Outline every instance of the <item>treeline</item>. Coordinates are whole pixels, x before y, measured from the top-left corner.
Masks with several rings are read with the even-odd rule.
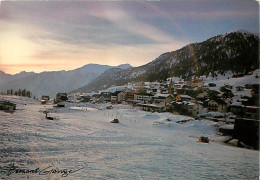
[[[3,95],[11,95],[20,96],[32,98],[32,93],[29,91],[25,89],[21,90],[23,89],[14,90],[12,89],[8,89],[10,90],[2,91],[0,94]],[[34,94],[33,98],[36,99],[35,95]]]

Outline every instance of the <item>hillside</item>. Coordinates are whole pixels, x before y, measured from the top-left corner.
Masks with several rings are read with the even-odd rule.
[[[91,90],[99,90],[104,89],[112,85],[122,85],[131,81],[156,81],[164,80],[171,76],[186,78],[190,78],[194,76],[215,76],[218,74],[224,74],[231,71],[234,74],[244,75],[251,71],[258,69],[259,65],[258,48],[259,38],[257,35],[244,31],[236,31],[213,37],[203,42],[190,44],[178,50],[162,54],[157,58],[148,64],[138,67],[127,69],[125,70],[113,68],[108,70],[87,85],[72,92],[83,92]]]

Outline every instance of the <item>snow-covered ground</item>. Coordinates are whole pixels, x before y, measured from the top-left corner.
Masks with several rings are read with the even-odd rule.
[[[234,87],[241,86],[243,86],[247,84],[260,84],[260,78],[255,77],[257,76],[260,77],[260,69],[258,69],[254,71],[253,74],[249,75],[244,75],[246,76],[236,78],[232,78],[233,74],[234,73],[228,72],[224,74],[226,75],[220,75],[219,73],[218,77],[212,78],[214,77],[208,77],[202,76],[205,83],[205,84],[214,83],[216,84],[216,87],[212,87],[209,89],[214,90],[219,90],[220,88],[221,87],[225,85],[230,85]]]
[[[1,169],[0,178],[5,179],[60,179],[61,174],[46,174],[48,175],[14,173],[9,176],[6,175],[6,170],[2,167],[10,167],[11,162],[20,168],[34,169],[38,168],[43,169],[49,166],[53,168],[73,170],[85,167],[63,179],[189,179],[258,179],[259,170],[259,152],[255,151],[226,145],[220,142],[221,137],[217,136],[213,122],[203,120],[199,121],[191,120],[183,125],[175,122],[191,118],[186,116],[177,116],[170,113],[155,113],[145,112],[127,105],[118,105],[110,109],[105,109],[109,104],[96,105],[86,104],[67,104],[65,108],[54,108],[50,105],[41,105],[36,101],[31,99],[18,97],[3,97],[17,104],[17,110],[11,115],[0,110],[0,165]],[[208,136],[211,140],[209,144],[197,143],[199,136]],[[46,120],[42,111],[50,108],[48,116],[55,117],[54,121]],[[109,122],[117,117],[121,123],[115,125]]]

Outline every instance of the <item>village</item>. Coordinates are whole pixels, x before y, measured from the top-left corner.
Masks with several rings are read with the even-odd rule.
[[[182,79],[174,82],[172,78],[168,78],[166,82],[147,82],[129,83],[124,86],[115,86],[99,93],[92,92],[86,93],[79,93],[68,95],[68,101],[72,101],[76,99],[76,102],[104,103],[111,102],[111,104],[128,104],[139,107],[143,110],[153,112],[170,112],[176,114],[185,115],[195,117],[203,117],[210,115],[217,121],[224,121],[234,123],[235,117],[253,119],[259,119],[259,111],[260,107],[258,105],[259,89],[258,85],[249,85],[233,87],[227,84],[222,87],[218,90],[212,90],[210,89],[216,85],[213,83],[206,84],[200,79],[195,79],[188,81]],[[56,99],[60,99],[60,92]],[[63,96],[67,96],[64,92]]]

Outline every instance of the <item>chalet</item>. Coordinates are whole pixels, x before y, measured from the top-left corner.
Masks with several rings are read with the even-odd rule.
[[[122,91],[117,91],[111,94],[111,103],[123,103],[121,102],[125,101],[125,93]]]
[[[142,108],[142,110],[147,111],[153,112],[157,111],[160,112],[165,110],[165,107],[156,105],[154,104],[145,104],[139,103],[141,104],[136,105]]]
[[[102,94],[95,93],[97,94],[93,94],[92,96],[92,100],[93,102],[97,102],[99,99],[101,95]]]
[[[192,111],[192,115],[195,116],[199,114],[205,113],[204,112],[204,110],[202,102],[197,102],[199,103],[194,103],[193,110]]]
[[[182,89],[183,85],[184,84],[174,84],[174,89]]]
[[[241,103],[243,102],[233,102],[230,106],[230,112],[231,112],[239,117],[243,117],[245,113],[245,106]]]
[[[130,91],[125,91],[125,99],[126,101],[130,101],[134,100],[134,92]]]
[[[182,101],[184,102],[172,102],[174,106],[174,110],[175,110],[181,114],[186,115],[190,115],[195,116],[199,114],[201,114],[205,111],[203,107],[202,103],[194,103],[186,101]]]
[[[174,111],[180,113],[178,114],[182,114],[185,115],[183,114],[188,114],[188,110],[187,106],[188,102],[184,101],[185,102],[176,101],[172,101],[171,103],[173,106]]]
[[[166,104],[172,102],[174,98],[172,95],[168,94],[164,94],[156,93],[158,94],[154,95],[152,99],[153,99],[153,104],[155,104],[161,106],[166,106]]]
[[[187,95],[178,95],[175,97],[176,101],[188,101],[192,100],[192,97],[191,97]]]
[[[118,92],[117,99],[118,97],[117,101],[121,103],[121,102],[125,101],[125,93],[124,92],[120,92],[119,94]]]
[[[117,104],[117,94],[112,93],[111,96],[111,101],[110,99],[111,103],[115,104],[116,102]]]
[[[42,104],[46,104],[50,99],[49,96],[42,96],[40,100],[40,101]]]
[[[198,80],[194,80],[191,85],[192,88],[199,87],[203,87],[204,86],[204,82],[202,80],[196,79]]]
[[[92,98],[92,94],[91,93],[87,93],[80,96],[81,97],[81,101],[84,102],[90,102]]]
[[[152,95],[147,93],[137,93],[135,94],[134,95],[134,100],[137,101],[141,102],[142,103],[147,103],[151,102],[152,98]]]
[[[160,88],[161,95],[162,94],[166,94],[167,92],[166,88]]]
[[[41,100],[49,101],[50,99],[50,97],[48,96],[43,96],[42,95]]]
[[[196,98],[196,99],[200,100],[204,100],[208,99],[208,93],[207,92],[203,92],[203,93],[198,94]]]
[[[197,104],[189,102],[185,102],[185,107],[187,110],[187,114],[189,115],[193,115],[196,113],[194,112],[195,106]]]
[[[67,101],[68,99],[67,94],[65,93],[58,93],[56,96],[56,98],[55,102],[57,103],[63,101]]]
[[[217,99],[213,100],[214,99],[210,100],[209,99],[208,106],[208,111],[215,111],[224,113],[227,112],[227,103],[221,99]]]
[[[109,92],[101,92],[101,96],[99,97],[103,100],[101,101],[107,102],[111,102],[111,94],[113,93]]]

